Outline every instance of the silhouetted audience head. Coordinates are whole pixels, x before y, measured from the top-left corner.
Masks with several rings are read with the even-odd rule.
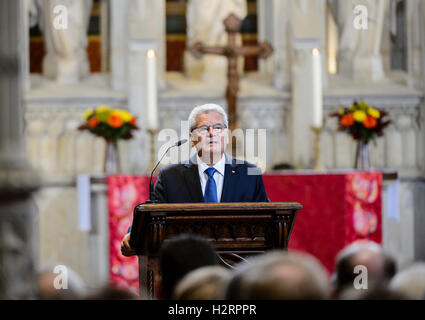
[[[329,283],[327,271],[325,269],[317,259],[310,255],[295,251],[288,252],[284,251],[271,251],[250,259],[242,264],[234,274],[226,289],[225,298],[231,300],[296,300],[327,299],[329,296]]]
[[[371,288],[365,289],[346,288],[345,290],[341,291],[338,297],[339,300],[407,300],[408,298],[407,296],[401,293],[391,289],[388,285],[376,285]]]
[[[425,291],[425,262],[416,263],[405,269],[394,276],[390,283],[390,288],[402,294],[406,295],[409,299],[420,300],[424,299]]]
[[[218,264],[217,256],[214,248],[208,239],[197,235],[189,234],[182,234],[167,241],[165,241],[159,252],[159,257],[160,271],[162,275],[162,286],[164,298],[171,299],[173,291],[178,281],[182,279],[185,275],[191,271],[201,267],[214,265]]]
[[[355,242],[342,249],[338,254],[336,260],[336,270],[333,276],[333,296],[336,297],[344,290],[353,288],[355,279],[363,271],[359,270],[355,272],[355,266],[362,266],[366,267],[368,287],[371,288],[377,285],[386,285],[396,273],[396,264],[393,258],[384,252],[383,248],[377,243],[370,241],[365,242]]]
[[[177,285],[174,291],[173,299],[180,300],[222,300],[224,297],[224,289],[231,277],[231,271],[221,266],[207,266],[192,271],[185,276]]]
[[[43,300],[71,300],[82,299],[87,292],[87,289],[85,284],[81,277],[73,270],[69,267],[64,265],[57,265],[55,266],[47,267],[39,271],[37,276],[38,294],[38,299]]]
[[[108,285],[95,291],[85,297],[85,300],[138,300],[139,296],[129,290],[116,287],[112,285]]]

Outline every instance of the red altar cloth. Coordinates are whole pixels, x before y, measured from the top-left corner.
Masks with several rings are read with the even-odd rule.
[[[291,173],[273,174],[264,174],[264,181],[267,193],[271,201],[280,202],[300,202],[304,208],[298,212],[289,243],[289,248],[307,252],[319,259],[329,272],[333,272],[335,256],[343,247],[354,241],[369,239],[381,244],[382,238],[381,204],[382,174],[378,172],[333,173],[304,173],[296,174],[292,171]],[[136,257],[127,258],[122,256],[120,250],[121,241],[132,221],[133,208],[138,204],[148,199],[148,187],[149,177],[115,176],[108,176],[107,181],[110,234],[110,275],[111,283],[138,292],[138,266]]]
[[[334,261],[337,254],[342,248],[354,241],[365,239],[381,243],[382,239],[381,203],[382,173],[374,172],[357,172],[359,173],[335,174],[322,174],[318,173],[302,174],[264,175],[264,181],[269,200],[277,202],[300,202],[304,208],[298,212],[290,239],[289,249],[295,249],[307,252],[318,258],[331,274],[334,269]]]

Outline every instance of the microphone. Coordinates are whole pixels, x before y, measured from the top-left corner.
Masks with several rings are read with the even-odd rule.
[[[149,192],[149,200],[148,200],[144,203],[146,204],[158,203],[158,200],[154,199],[153,198],[153,174],[163,158],[168,152],[171,148],[180,146],[181,145],[187,142],[187,139],[183,139],[178,141],[177,142],[169,147],[168,147],[159,160],[154,167],[151,173],[150,179]]]

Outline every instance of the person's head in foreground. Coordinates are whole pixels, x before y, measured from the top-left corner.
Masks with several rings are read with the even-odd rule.
[[[415,263],[414,264],[395,275],[391,281],[389,287],[393,290],[401,294],[405,295],[408,299],[415,300],[425,300],[425,262]]]
[[[132,292],[128,289],[120,288],[116,286],[110,284],[100,288],[96,289],[85,297],[85,300],[138,300],[147,297],[140,297],[136,294]]]
[[[37,279],[38,291],[38,299],[43,300],[71,300],[82,299],[87,293],[87,288],[81,277],[73,270],[69,267],[64,265],[57,265],[41,269],[38,273]]]
[[[215,250],[213,246],[208,239],[194,234],[181,234],[165,242],[159,251],[159,257],[160,271],[162,275],[162,282],[163,298],[167,299],[171,299],[173,291],[177,283],[189,272],[198,268],[206,266],[217,265],[218,261]]]
[[[238,269],[234,274],[226,289],[225,296],[226,300],[315,300],[328,299],[330,290],[329,285],[328,273],[318,260],[311,255],[295,251],[276,251],[271,251],[248,260],[240,265]]]
[[[341,292],[337,298],[340,300],[405,300],[409,298],[402,293],[396,291],[392,289],[386,284],[380,285],[378,284],[366,289],[347,288]]]
[[[192,147],[196,147],[199,157],[207,164],[215,164],[221,159],[229,142],[228,125],[228,121],[227,116],[224,110],[220,105],[214,104],[204,104],[193,109],[189,116],[190,136]]]
[[[221,266],[205,266],[190,272],[179,282],[174,291],[173,299],[178,300],[218,300],[223,299],[223,291],[231,276],[231,271]]]
[[[369,288],[373,288],[375,286],[385,286],[396,273],[396,264],[392,257],[385,253],[382,247],[377,243],[370,241],[362,241],[360,242],[355,242],[347,246],[339,252],[336,258],[336,270],[333,279],[333,297],[336,298],[345,290],[349,290],[353,288],[356,280],[361,274],[363,271],[365,278],[367,275],[367,284]]]

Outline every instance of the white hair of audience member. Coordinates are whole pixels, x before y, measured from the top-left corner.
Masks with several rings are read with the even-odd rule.
[[[409,267],[398,273],[394,276],[390,283],[390,288],[395,291],[399,292],[405,295],[410,299],[414,299],[419,300],[424,298],[425,294],[425,262],[421,262],[419,263],[415,263]]]
[[[194,270],[188,273],[177,285],[174,291],[173,299],[178,300],[222,300],[224,296],[224,290],[226,285],[231,278],[231,271],[221,266],[206,266]]]
[[[50,265],[39,270],[37,279],[38,285],[38,291],[39,299],[46,300],[69,300],[82,299],[87,293],[87,286],[79,274],[71,268],[63,264],[58,264],[56,265]]]
[[[373,241],[356,241],[358,242],[354,242],[349,245],[348,245],[339,252],[337,256],[337,260],[339,259],[338,258],[344,255],[345,256],[355,253],[357,253],[359,249],[372,251],[373,252],[380,254],[384,251],[383,250],[382,246],[377,243]]]
[[[196,126],[196,118],[200,115],[207,113],[214,112],[216,112],[222,115],[223,121],[225,126],[228,127],[228,118],[226,113],[222,107],[221,106],[217,104],[209,103],[210,104],[199,105],[201,106],[196,106],[191,112],[188,119],[190,128],[190,130],[193,130]]]
[[[313,256],[305,253],[292,250],[290,252],[277,250],[274,250],[247,260],[246,262],[242,263],[234,274],[226,289],[225,299],[248,300],[254,299],[267,300],[275,299],[280,300],[319,299],[328,299],[330,294],[329,276],[323,265]]]

